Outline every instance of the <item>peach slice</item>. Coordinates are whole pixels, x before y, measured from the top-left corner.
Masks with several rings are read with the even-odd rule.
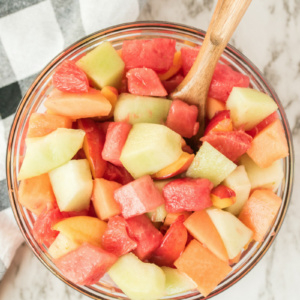
[[[118,99],[118,94],[119,96],[118,90],[114,87],[108,86],[106,86],[102,88],[101,93],[110,103],[112,106],[112,108],[109,114],[106,118],[109,118],[113,116],[114,109],[117,101]]]
[[[160,74],[158,74],[159,79],[162,80],[166,80],[170,78],[177,73],[180,69],[182,65],[181,57],[181,53],[182,52],[178,51],[174,53],[173,63],[170,69],[164,73]]]
[[[213,205],[214,206],[221,209],[228,207],[235,203],[236,199],[236,195],[235,191],[228,187],[224,185],[219,185],[211,191],[211,198]]]
[[[209,120],[210,120],[214,117],[216,113],[221,111],[226,110],[226,104],[223,102],[213,98],[209,97],[207,98],[206,109],[206,115]]]
[[[166,217],[164,221],[164,226],[169,226],[175,222],[178,217],[182,215],[184,216],[184,220],[185,220],[193,213],[185,211],[184,212],[172,213],[167,213]]]

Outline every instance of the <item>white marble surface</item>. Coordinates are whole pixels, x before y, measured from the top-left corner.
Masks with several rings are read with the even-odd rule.
[[[280,300],[284,299],[293,300],[300,299],[299,287],[300,281],[300,201],[299,173],[297,170],[299,166],[298,153],[300,149],[300,95],[299,91],[300,83],[300,0],[285,0],[281,1],[267,0],[262,1],[253,0],[245,16],[233,37],[231,43],[245,54],[265,75],[274,87],[285,108],[293,135],[296,161],[295,168],[295,182],[292,200],[284,223],[274,243],[262,260],[248,275],[232,287],[213,299],[220,300],[235,300],[239,299],[248,300]],[[89,299],[65,285],[53,275],[36,259],[27,246],[23,245],[18,251],[10,268],[0,284],[0,300],[12,299],[21,300],[46,300]],[[208,25],[212,10],[216,1],[204,0],[148,0],[140,15],[138,20],[159,20],[177,22],[201,28],[205,30]]]

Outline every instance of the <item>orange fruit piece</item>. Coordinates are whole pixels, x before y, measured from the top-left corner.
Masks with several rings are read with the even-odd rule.
[[[170,78],[176,74],[180,69],[182,65],[181,57],[181,53],[182,52],[178,51],[174,53],[173,63],[169,70],[164,73],[160,74],[158,74],[159,79],[162,80],[166,80]]]

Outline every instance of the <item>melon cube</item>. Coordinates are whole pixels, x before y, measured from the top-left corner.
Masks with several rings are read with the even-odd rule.
[[[273,99],[269,95],[250,88],[244,88],[234,87],[228,98],[226,105],[228,110],[230,110],[232,119],[235,127],[243,127],[244,130],[248,130],[252,128],[259,123],[269,115],[278,109],[277,105]]]
[[[234,171],[237,166],[230,160],[207,142],[204,142],[197,153],[192,163],[186,173],[188,177],[197,178],[207,178],[216,186]]]
[[[121,154],[120,160],[124,166],[134,178],[138,178],[144,175],[155,173],[176,161],[182,153],[181,144],[181,136],[163,125],[142,123],[134,124],[129,134]]]
[[[157,207],[154,211],[148,212],[147,215],[151,220],[153,222],[164,222],[165,216],[166,218],[167,212],[165,206],[165,204],[161,204],[163,205]]]

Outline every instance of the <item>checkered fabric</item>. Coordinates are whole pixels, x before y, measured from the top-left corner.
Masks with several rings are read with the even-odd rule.
[[[11,124],[17,107],[22,97],[39,72],[43,69],[51,59],[68,46],[84,36],[106,27],[125,22],[135,21],[139,14],[140,8],[146,0],[126,0],[126,5],[124,5],[125,0],[0,0],[0,224],[5,209],[9,207],[9,202],[6,183],[5,167],[6,145]],[[2,228],[0,225],[0,281],[8,262],[4,264],[1,255],[2,247],[4,243],[1,239],[1,232]]]

